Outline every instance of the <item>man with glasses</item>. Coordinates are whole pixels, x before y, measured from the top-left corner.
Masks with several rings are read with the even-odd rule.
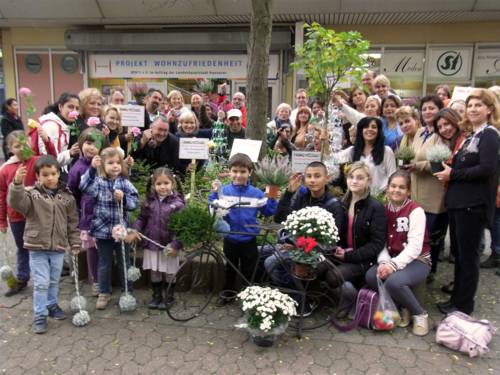
[[[296,106],[294,110],[293,109],[290,115],[290,122],[293,128],[295,128],[296,124],[295,124],[298,111],[299,107],[307,107],[308,103],[308,98],[307,91],[304,89],[299,89],[296,91],[295,98],[295,102]]]
[[[169,132],[169,124],[167,119],[164,115],[159,115],[152,123],[149,129],[143,131],[138,150],[132,155],[139,160],[143,160],[154,168],[161,167],[167,167],[173,170],[182,173],[186,172],[181,167],[179,161],[179,142],[178,138]]]

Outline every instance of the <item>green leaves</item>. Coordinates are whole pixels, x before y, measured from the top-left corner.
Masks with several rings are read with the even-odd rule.
[[[295,68],[302,68],[309,84],[309,91],[311,95],[316,95],[321,97],[327,102],[331,93],[336,85],[341,79],[349,76],[359,80],[362,73],[368,66],[364,55],[368,50],[369,46],[369,42],[363,39],[362,35],[356,31],[342,32],[336,33],[334,30],[325,28],[315,22],[310,25],[306,24],[306,40],[303,47],[298,51],[296,61],[291,65]]]
[[[32,157],[34,156],[34,152],[31,147],[27,137],[26,135],[22,135],[17,138],[18,143],[21,145],[21,157],[23,161],[28,160]]]

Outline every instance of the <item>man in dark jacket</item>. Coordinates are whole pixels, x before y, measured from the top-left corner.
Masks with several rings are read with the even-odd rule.
[[[185,172],[180,165],[179,160],[179,142],[178,138],[169,132],[169,125],[167,119],[161,115],[151,124],[151,128],[144,131],[137,151],[133,153],[133,157],[139,160],[143,160],[154,168],[165,166],[173,170],[181,173]]]

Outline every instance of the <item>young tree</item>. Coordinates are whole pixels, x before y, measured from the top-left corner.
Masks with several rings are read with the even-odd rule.
[[[247,75],[248,79],[247,94],[247,116],[246,137],[250,139],[262,140],[261,157],[266,153],[266,130],[268,91],[267,86],[269,63],[269,53],[271,41],[272,27],[272,16],[271,12],[272,0],[252,0],[252,7],[250,36],[247,49],[248,51],[248,58]]]
[[[325,28],[317,23],[303,25],[306,29],[306,39],[302,48],[298,50],[296,60],[292,65],[296,68],[302,68],[309,85],[308,93],[312,96],[316,96],[322,99],[325,104],[325,118],[329,120],[328,105],[333,91],[341,79],[348,77],[359,80],[367,67],[367,60],[365,56],[369,47],[369,42],[362,38],[361,34],[357,31],[339,32]],[[325,141],[322,145],[322,160],[325,152]]]

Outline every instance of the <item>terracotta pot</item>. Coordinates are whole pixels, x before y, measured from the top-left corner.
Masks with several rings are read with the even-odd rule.
[[[266,188],[266,193],[269,198],[272,198],[277,199],[279,195],[281,188],[280,190],[280,186],[271,185],[267,185]]]
[[[315,279],[315,275],[314,268],[312,265],[294,262],[292,270],[295,277],[305,280],[311,280]]]

